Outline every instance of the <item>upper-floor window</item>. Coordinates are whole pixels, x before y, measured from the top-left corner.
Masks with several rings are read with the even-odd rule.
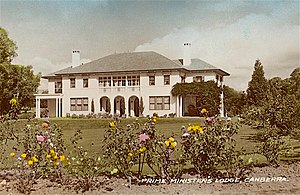
[[[149,83],[150,87],[151,85],[155,85],[155,76],[149,76]]]
[[[111,77],[99,77],[99,85],[100,87],[104,87],[111,86]]]
[[[75,78],[70,78],[70,88],[75,88],[76,84],[75,83]]]
[[[83,79],[83,88],[88,88],[88,79],[86,78],[87,79]]]
[[[181,76],[181,83],[185,83],[185,76]]]
[[[62,81],[56,81],[55,84],[55,93],[62,93]]]
[[[88,111],[88,98],[70,98],[70,110],[73,111]]]
[[[164,85],[170,85],[170,75],[164,75]]]
[[[140,84],[140,76],[127,76],[128,86],[139,86]]]
[[[113,79],[113,86],[126,86],[126,76],[114,76]]]
[[[203,81],[203,76],[195,76],[197,77],[193,77],[193,82],[199,82]]]

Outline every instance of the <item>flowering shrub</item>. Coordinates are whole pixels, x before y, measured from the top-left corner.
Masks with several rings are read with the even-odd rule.
[[[183,157],[189,161],[193,165],[197,172],[202,174],[206,176],[216,174],[218,167],[230,168],[229,166],[238,163],[238,156],[234,149],[234,140],[232,137],[236,134],[238,129],[238,125],[234,123],[226,121],[220,121],[220,120],[213,123],[206,123],[202,125],[190,125],[184,129],[184,133],[182,137],[183,141],[182,145],[183,153]]]
[[[174,137],[170,137],[167,139],[162,135],[157,135],[155,125],[158,120],[157,116],[155,115],[149,119],[149,121],[142,125],[138,122],[133,123],[124,128],[120,126],[118,121],[110,122],[110,128],[107,130],[104,141],[105,158],[107,161],[108,165],[112,170],[111,174],[117,172],[121,175],[129,177],[136,175],[140,178],[142,175],[144,165],[147,165],[158,177],[169,179],[179,176],[182,172],[183,166],[182,160],[175,158],[175,151],[178,151],[177,146],[177,142]],[[133,170],[134,166],[137,166],[137,171]]]

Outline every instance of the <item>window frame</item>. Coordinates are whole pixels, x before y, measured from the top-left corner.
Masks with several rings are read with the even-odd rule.
[[[70,98],[70,111],[88,111],[88,102],[89,102],[87,97],[82,97],[84,98]]]
[[[89,79],[88,78],[84,78],[83,81],[83,88],[88,88],[89,86]]]
[[[76,79],[74,78],[70,78],[70,88],[76,88]],[[74,83],[73,84],[73,82],[74,82]]]
[[[149,110],[170,110],[170,96],[149,96]]]
[[[99,87],[111,87],[112,85],[112,80],[111,82],[112,78],[111,76],[102,76],[98,78],[98,83]]]
[[[155,76],[149,76],[149,86],[155,86]]]
[[[57,94],[62,93],[62,81],[55,81],[55,94]],[[60,83],[60,88],[59,86]]]
[[[164,85],[170,85],[170,75],[164,75]]]

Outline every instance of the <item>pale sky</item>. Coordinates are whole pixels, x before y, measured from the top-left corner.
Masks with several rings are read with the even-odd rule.
[[[116,52],[118,53],[138,51],[154,51],[172,59],[183,58],[182,44],[187,41],[192,43],[191,56],[205,61],[230,73],[230,77],[225,78],[225,84],[240,90],[245,90],[251,77],[255,60],[260,59],[263,63],[266,77],[271,78],[277,76],[284,78],[288,77],[292,70],[300,66],[300,50],[299,1],[149,1],[56,1],[6,1],[0,0],[0,26],[7,30],[10,38],[14,40],[18,47],[18,57],[13,60],[14,64],[32,65],[36,72],[42,72],[43,75],[71,65],[71,51],[78,48],[81,52],[82,63],[97,59]]]

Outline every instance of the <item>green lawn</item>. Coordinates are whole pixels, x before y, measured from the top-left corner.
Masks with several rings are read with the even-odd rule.
[[[53,124],[57,124],[62,130],[65,142],[66,142],[67,146],[70,146],[70,139],[73,135],[77,128],[82,131],[83,140],[81,141],[81,145],[85,147],[91,154],[96,155],[100,155],[102,148],[102,142],[104,137],[105,131],[108,127],[109,120],[105,119],[81,119],[59,118],[51,118],[50,121]],[[254,138],[258,130],[245,125],[243,125],[239,130],[238,134],[234,136],[236,142],[236,146],[238,150],[244,149],[248,155],[245,156],[245,160],[250,158],[259,159],[257,160],[262,163],[266,160],[262,155],[253,154],[257,152],[257,147],[260,143],[256,140]],[[163,134],[167,137],[171,135],[178,139],[181,137],[182,133],[180,129],[183,125],[187,125],[190,123],[201,123],[201,118],[159,118],[156,124],[156,128],[158,129],[158,132]],[[289,152],[282,151],[286,153],[286,155],[282,156],[281,160],[286,160],[295,159],[300,160],[300,144],[299,140],[289,139],[286,141],[287,145],[284,149],[293,149]],[[25,123],[26,125],[26,120],[20,120],[13,123],[14,127],[21,130]],[[134,118],[129,118],[127,119],[121,119],[121,124],[126,125],[133,122],[138,120]],[[147,122],[146,118],[137,119],[142,123]],[[42,120],[39,122],[42,123]]]

